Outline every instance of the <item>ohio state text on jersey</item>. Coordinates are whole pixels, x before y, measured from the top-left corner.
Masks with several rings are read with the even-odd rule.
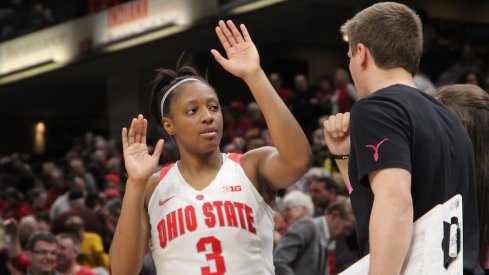
[[[273,259],[273,210],[263,200],[261,196],[245,174],[239,162],[240,155],[234,154],[223,154],[223,163],[215,178],[205,189],[198,191],[191,187],[183,178],[178,169],[178,163],[169,165],[162,169],[160,182],[152,194],[148,206],[151,228],[151,245],[152,253],[158,274],[274,274]]]

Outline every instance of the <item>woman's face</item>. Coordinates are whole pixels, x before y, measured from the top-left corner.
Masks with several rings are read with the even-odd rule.
[[[180,152],[185,151],[192,153],[201,154],[209,153],[219,148],[222,135],[223,121],[220,105],[215,91],[205,83],[194,81],[185,84],[177,90],[175,92],[170,103],[171,118],[164,118],[163,122],[167,132],[175,137],[179,146]]]
[[[307,209],[303,206],[297,205],[291,202],[287,202],[284,206],[283,215],[285,223],[289,225],[291,225],[298,220],[306,216],[307,214]]]

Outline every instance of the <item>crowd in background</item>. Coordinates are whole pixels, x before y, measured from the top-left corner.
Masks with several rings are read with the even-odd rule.
[[[32,0],[8,0],[0,2],[0,42],[8,40],[30,33],[86,15],[95,12],[124,3],[130,0],[95,0],[73,1],[47,0],[48,1]]]
[[[75,1],[53,0],[6,0],[0,2],[0,42],[15,38],[33,32],[80,17],[125,3],[134,0],[79,0]],[[218,0],[219,5],[233,4],[232,2],[239,2],[239,0]]]
[[[120,145],[113,139],[87,132],[83,137],[75,138],[71,147],[61,159],[46,159],[39,156],[16,153],[0,158],[0,219],[0,274],[23,274],[36,268],[43,270],[56,269],[61,274],[107,274],[109,270],[108,252],[120,212],[126,177]],[[286,248],[291,239],[287,233],[293,225],[308,217],[324,217],[329,233],[328,246],[330,274],[338,273],[360,258],[356,245],[355,222],[346,188],[325,145],[323,135],[322,122],[332,114],[349,111],[358,99],[346,69],[338,68],[332,76],[323,75],[313,82],[305,74],[297,74],[287,88],[279,72],[270,72],[269,78],[273,86],[299,122],[310,141],[314,156],[313,167],[291,188],[280,191],[276,202],[275,229],[275,263],[277,270],[293,256]],[[263,146],[274,146],[258,105],[254,102],[233,101],[224,103],[222,109],[224,121],[222,151],[242,153]],[[420,74],[415,77],[418,88],[433,96],[439,85],[451,83],[472,83],[484,88],[488,86],[488,73],[486,64],[474,55],[468,44],[463,49],[462,59],[446,69],[434,84],[424,75]],[[175,144],[167,141],[160,165],[177,160]],[[154,268],[149,257],[144,263],[142,274],[154,274]],[[292,230],[306,230],[297,226]]]

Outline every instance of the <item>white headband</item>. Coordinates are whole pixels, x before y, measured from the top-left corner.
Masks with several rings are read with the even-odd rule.
[[[161,115],[163,119],[163,109],[165,101],[168,95],[177,87],[183,83],[190,81],[200,81],[199,79],[195,78],[184,78],[173,85],[166,91],[162,99],[161,104]]]

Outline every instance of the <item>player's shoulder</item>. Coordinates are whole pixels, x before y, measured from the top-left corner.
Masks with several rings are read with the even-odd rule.
[[[175,163],[172,162],[165,165],[156,173],[154,174],[158,174],[158,182],[162,180],[162,179],[166,177],[170,170],[174,167]]]
[[[244,154],[236,153],[230,153],[226,154],[226,157],[230,160],[237,164],[241,164],[241,159],[243,155]]]
[[[157,171],[149,178],[146,186],[145,195],[145,199],[146,205],[149,205],[149,201],[160,182],[166,177],[167,177],[170,170],[174,167],[175,163],[169,163],[165,165],[162,168]]]
[[[145,203],[148,207],[150,199],[162,178],[161,175],[161,171],[157,171],[149,178],[146,185],[145,194]]]

